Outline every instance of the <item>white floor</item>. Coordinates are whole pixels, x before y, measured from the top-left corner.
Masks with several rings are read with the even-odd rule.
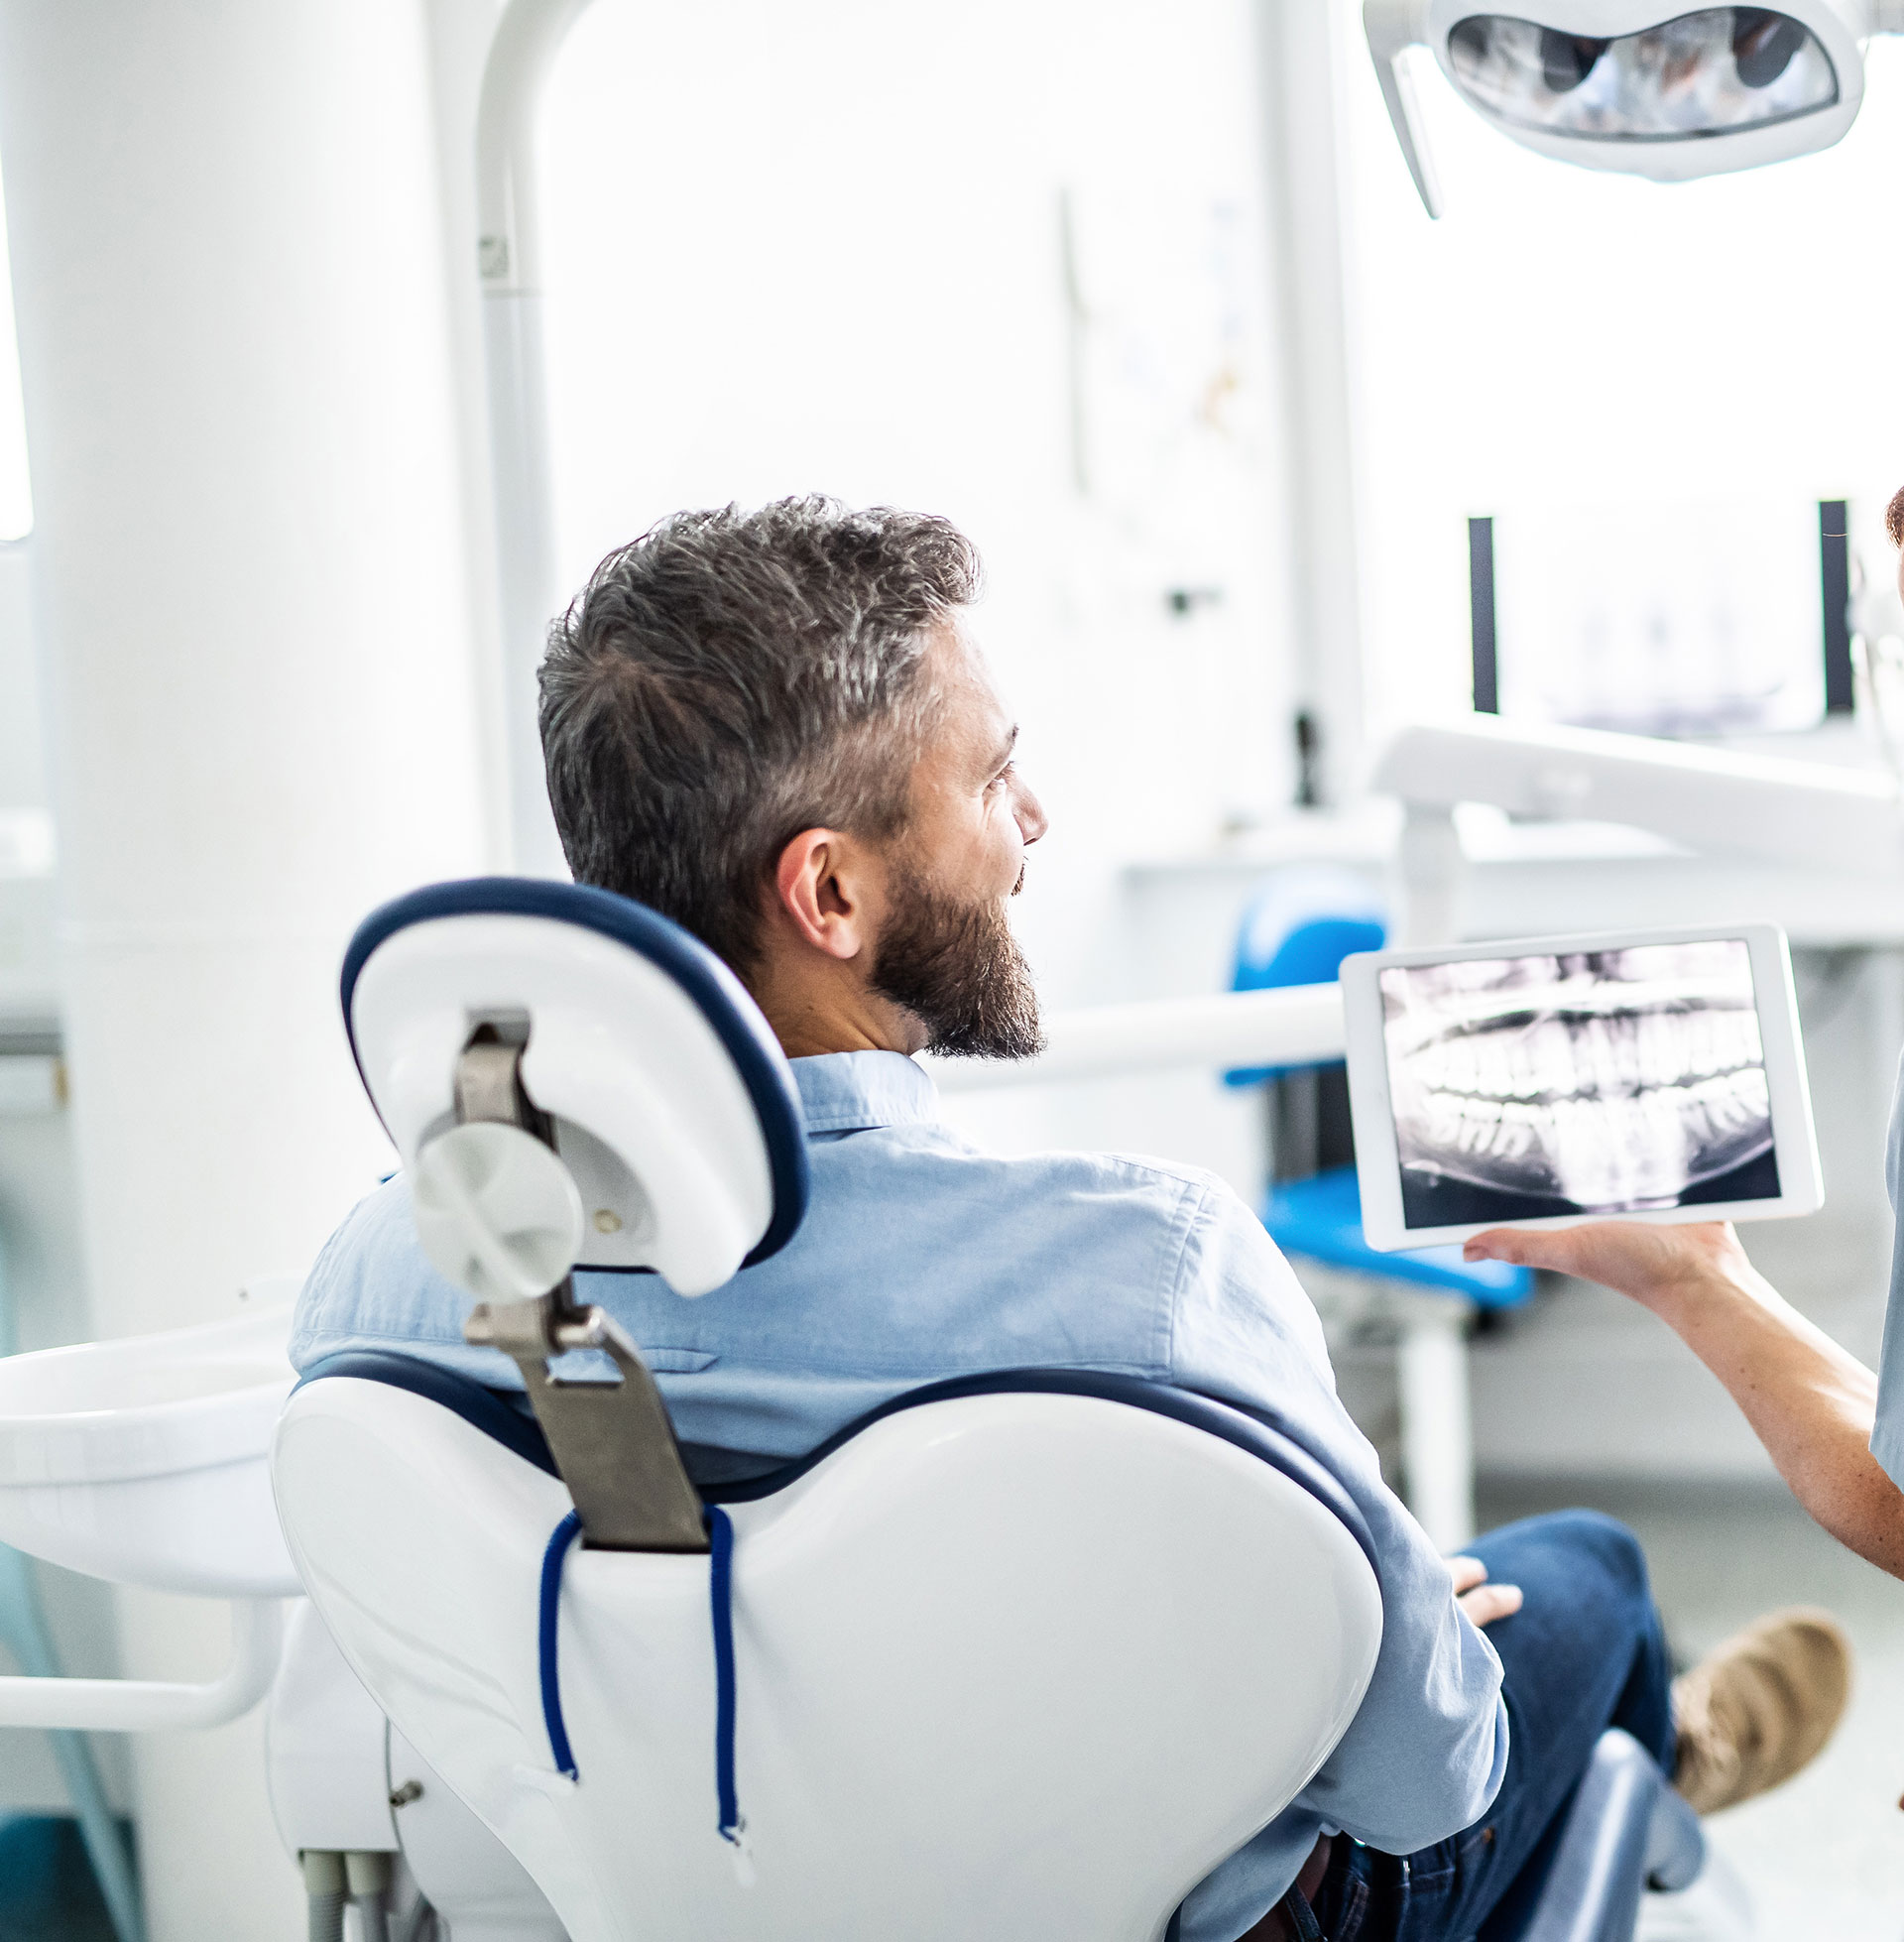
[[[1904,1942],[1904,1587],[1838,1547],[1807,1519],[1783,1491],[1744,1486],[1581,1486],[1484,1488],[1485,1524],[1567,1504],[1587,1504],[1622,1517],[1641,1535],[1652,1564],[1656,1592],[1677,1654],[1694,1659],[1750,1617],[1773,1606],[1811,1602],[1835,1610],[1854,1640],[1859,1662],[1851,1706],[1836,1740],[1814,1766],[1786,1787],[1709,1821],[1709,1836],[1749,1887],[1762,1942]]]

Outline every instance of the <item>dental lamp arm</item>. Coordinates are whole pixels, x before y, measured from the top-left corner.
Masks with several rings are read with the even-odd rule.
[[[1672,1327],[1727,1390],[1806,1512],[1837,1540],[1895,1577],[1904,1578],[1904,1496],[1869,1451],[1878,1388],[1874,1374],[1785,1301],[1751,1265],[1729,1224],[1667,1226],[1607,1222],[1555,1231],[1495,1230],[1475,1237],[1465,1246],[1468,1259],[1490,1259],[1549,1269],[1599,1282],[1639,1301]]]
[[[1364,19],[1366,37],[1394,132],[1428,216],[1439,219],[1444,205],[1411,73],[1406,63],[1407,51],[1426,42],[1426,0],[1365,0]]]

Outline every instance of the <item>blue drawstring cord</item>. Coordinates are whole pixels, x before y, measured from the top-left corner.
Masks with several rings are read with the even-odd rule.
[[[732,1565],[733,1531],[729,1516],[715,1505],[706,1510],[705,1518],[711,1541],[710,1568],[710,1598],[716,1684],[716,1772],[718,1807],[718,1831],[723,1839],[738,1847],[743,1826],[738,1805],[735,1772],[736,1689],[732,1621]]]
[[[565,1730],[560,1700],[557,1649],[559,1594],[564,1559],[581,1528],[579,1512],[571,1510],[553,1530],[544,1551],[540,1576],[538,1626],[538,1664],[541,1704],[548,1741],[556,1769],[571,1780],[577,1778],[577,1770]]]
[[[719,1835],[739,1848],[744,1824],[739,1811],[735,1773],[736,1688],[732,1618],[732,1573],[733,1527],[727,1513],[719,1507],[708,1507],[703,1516],[710,1538],[710,1599],[716,1685],[715,1752]],[[564,1561],[580,1529],[579,1513],[571,1510],[552,1531],[544,1551],[540,1574],[538,1629],[538,1665],[541,1705],[550,1750],[556,1769],[571,1780],[579,1776],[565,1729],[560,1697],[557,1646],[560,1584]]]

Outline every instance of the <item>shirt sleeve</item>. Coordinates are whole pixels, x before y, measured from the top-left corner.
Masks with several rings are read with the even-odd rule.
[[[1904,1234],[1898,1233],[1895,1222],[1900,1200],[1900,1175],[1904,1170],[1904,1068],[1901,1064],[1887,1138],[1885,1173],[1894,1219],[1894,1234],[1889,1292],[1882,1340],[1879,1387],[1870,1448],[1875,1459],[1900,1489],[1904,1489]]]
[[[295,1309],[288,1350],[292,1365],[301,1373],[330,1354],[365,1349],[393,1350],[440,1363],[492,1388],[521,1388],[522,1378],[514,1363],[497,1349],[468,1347],[461,1333],[473,1301],[429,1265],[417,1241],[407,1183],[399,1174],[360,1201],[325,1245],[307,1276]]]
[[[1400,1855],[1448,1838],[1482,1818],[1499,1791],[1509,1741],[1499,1661],[1491,1645],[1458,1609],[1446,1563],[1381,1478],[1375,1453],[1338,1400],[1317,1312],[1260,1223],[1227,1187],[1212,1182],[1189,1228],[1176,1291],[1171,1360],[1173,1384],[1286,1422],[1333,1472],[1363,1514],[1373,1541],[1384,1624],[1376,1664],[1364,1701],[1346,1734],[1296,1803],[1370,1847]]]

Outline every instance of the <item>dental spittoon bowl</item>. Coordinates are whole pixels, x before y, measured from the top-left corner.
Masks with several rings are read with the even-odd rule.
[[[73,1571],[115,1582],[202,1596],[233,1598],[297,1596],[302,1588],[282,1539],[267,1461],[273,1431],[296,1377],[285,1352],[298,1276],[280,1276],[250,1284],[244,1313],[236,1319],[151,1335],[24,1354],[0,1360],[0,1541]]]

